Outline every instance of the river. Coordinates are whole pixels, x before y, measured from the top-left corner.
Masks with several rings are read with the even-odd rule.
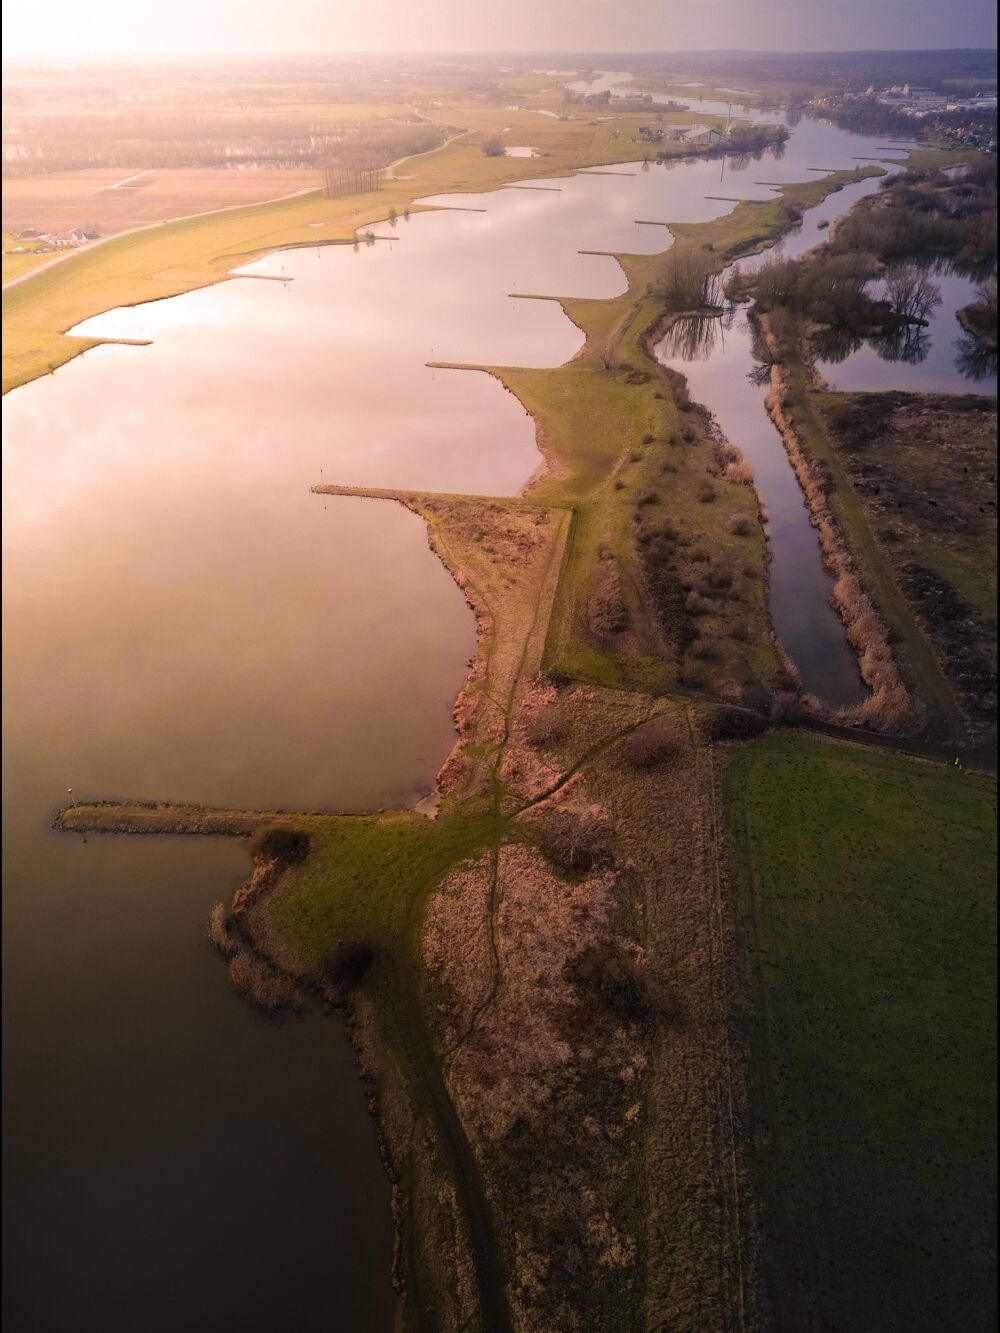
[[[580,250],[655,252],[670,243],[667,229],[635,221],[709,221],[732,206],[710,195],[769,198],[773,182],[810,179],[810,169],[851,167],[877,143],[803,120],[782,153],[756,160],[632,164],[476,195],[438,197],[439,209],[378,226],[374,244],[306,248],[268,255],[217,287],[95,317],[78,332],[150,340],[149,347],[103,345],[5,398],[7,665],[6,1093],[9,1130],[7,1307],[17,1329],[275,1329],[326,1317],[359,1333],[389,1329],[393,1317],[388,1191],[347,1045],[331,1020],[264,1021],[239,1003],[203,937],[208,905],[229,893],[248,867],[241,845],[208,840],[76,839],[50,832],[50,816],[72,786],[78,796],[156,797],[258,807],[358,810],[417,803],[455,739],[449,711],[474,647],[474,622],[457,587],[428,549],[422,522],[393,503],[310,495],[316,481],[513,494],[539,465],[531,418],[489,375],[428,368],[427,361],[554,366],[573,356],[582,337],[554,302],[517,299],[527,294],[612,297],[626,286],[616,260]],[[783,519],[779,502],[771,508],[772,536]]]

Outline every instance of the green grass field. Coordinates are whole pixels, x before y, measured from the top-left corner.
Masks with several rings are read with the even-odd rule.
[[[725,793],[737,871],[745,891],[758,986],[757,1041],[765,1112],[761,1165],[768,1211],[767,1271],[782,1328],[880,1333],[952,1330],[968,1333],[994,1327],[995,893],[994,783],[960,771],[814,739],[773,735],[727,757]]]

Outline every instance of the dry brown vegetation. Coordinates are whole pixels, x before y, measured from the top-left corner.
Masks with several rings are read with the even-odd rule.
[[[229,975],[237,990],[259,1008],[267,1012],[272,1012],[282,1009],[292,1001],[296,994],[297,984],[295,978],[277,970],[255,954],[240,948],[232,957],[229,964]]]
[[[592,634],[600,641],[611,641],[628,629],[630,619],[628,605],[624,595],[620,571],[613,557],[608,553],[595,569],[592,589],[587,606],[588,624]],[[639,504],[654,503],[658,497],[644,500],[640,497]]]
[[[227,958],[231,958],[239,949],[239,941],[231,927],[225,905],[221,901],[214,904],[209,913],[207,929],[207,937],[220,954]]]
[[[962,708],[975,728],[995,726],[996,714],[996,401],[972,395],[918,395],[890,394],[822,394],[823,417],[839,462],[860,499],[881,554],[910,603],[960,697]]]
[[[539,748],[547,748],[562,738],[565,733],[566,726],[560,706],[554,698],[538,705],[528,716],[524,723],[525,733],[530,744]]]
[[[400,499],[428,519],[430,541],[465,592],[478,621],[478,649],[468,679],[454,709],[460,740],[438,777],[441,791],[465,795],[485,791],[509,730],[518,685],[538,672],[567,529],[566,514],[518,501],[451,500],[440,497],[400,495]]]
[[[747,1174],[747,1124],[737,1032],[732,1028],[732,909],[715,866],[714,777],[709,753],[696,738],[712,729],[680,708],[639,695],[537,681],[522,694],[508,744],[504,778],[525,794],[556,790],[517,818],[515,840],[457,866],[433,894],[425,926],[424,953],[432,983],[428,1007],[453,1100],[482,1166],[492,1206],[500,1220],[513,1325],[521,1333],[648,1325],[693,1333],[724,1329],[733,1309],[742,1304],[748,1328],[764,1327],[764,1299],[756,1274],[757,1228]],[[644,1236],[645,1311],[638,1305],[640,1241]],[[540,714],[546,738],[541,759],[532,723]],[[715,710],[738,718],[729,735],[746,726],[742,710]],[[641,1143],[648,1158],[641,1169],[633,1156]],[[649,1196],[635,1186],[638,1170]]]
[[[631,907],[644,975],[669,1017],[646,1028],[650,1061],[646,1069],[645,1138],[645,1308],[633,1325],[691,1333],[728,1329],[736,1319],[749,1329],[767,1328],[766,1304],[756,1271],[757,1223],[748,1173],[749,1129],[740,1028],[739,980],[732,970],[736,956],[734,909],[724,880],[718,878],[714,776],[711,752],[693,741],[700,728],[677,704],[662,705],[651,720],[649,701],[636,696],[614,699],[608,692],[578,689],[572,692],[576,744],[618,714],[620,724],[654,726],[671,748],[653,769],[636,768],[630,756],[631,729],[600,752],[586,772],[586,791],[613,827],[621,894]]]
[[[17,233],[29,227],[45,232],[61,232],[77,226],[105,236],[134,227],[226,207],[246,205],[320,187],[323,179],[315,167],[228,169],[222,167],[144,168],[140,165],[67,171],[3,181],[3,230]]]
[[[660,723],[650,722],[642,725],[629,736],[625,743],[625,749],[629,762],[636,768],[641,769],[652,768],[669,759],[674,752],[674,742],[669,728]]]
[[[495,858],[459,868],[435,895],[425,938],[425,956],[439,995],[437,1017],[451,1092],[484,1167],[494,1205],[503,1221],[514,1326],[519,1330],[570,1330],[609,1326],[636,1264],[636,1216],[622,1157],[641,1116],[642,1043],[635,1018],[625,1018],[598,995],[584,993],[568,975],[587,948],[605,946],[611,932],[618,948],[634,958],[637,948],[613,933],[617,877],[607,868],[567,882],[532,847],[505,846]]]

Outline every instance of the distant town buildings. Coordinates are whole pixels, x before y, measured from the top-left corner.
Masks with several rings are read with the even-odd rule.
[[[814,98],[807,105],[813,111],[861,117],[865,123],[875,124],[879,115],[911,120],[947,140],[993,153],[996,149],[996,121],[998,102],[997,92],[985,92],[959,97],[905,83],[881,88],[871,85],[862,93],[843,92]]]
[[[907,84],[896,85],[880,90],[871,85],[864,95],[882,105],[920,118],[934,112],[980,112],[985,115],[997,112],[998,101],[996,93],[979,93],[967,98],[957,99],[926,89]]]

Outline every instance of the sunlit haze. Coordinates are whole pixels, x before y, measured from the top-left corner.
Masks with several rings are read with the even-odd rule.
[[[845,0],[837,5],[788,0],[601,0],[506,0],[431,0],[416,5],[406,0],[378,0],[360,5],[353,0],[215,0],[176,0],[168,5],[142,5],[130,0],[50,0],[42,13],[33,6],[7,5],[2,22],[5,60],[46,57],[84,60],[166,56],[346,53],[364,51],[578,51],[582,52],[723,49],[787,50],[970,47],[995,46],[997,30],[995,7],[986,0],[955,0],[946,6],[937,0]]]

